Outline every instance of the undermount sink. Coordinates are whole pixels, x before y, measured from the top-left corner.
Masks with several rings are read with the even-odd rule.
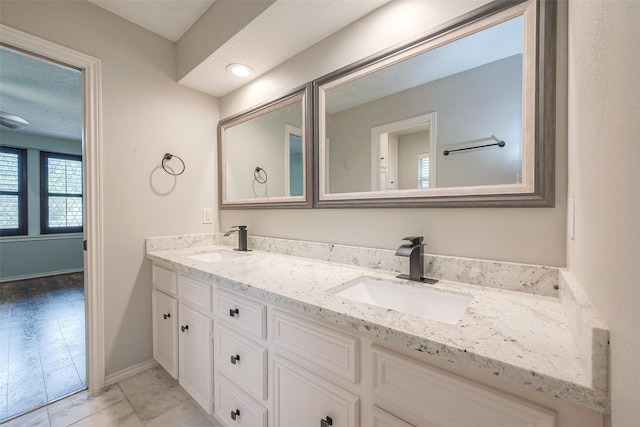
[[[214,262],[231,259],[247,255],[235,252],[221,250],[219,251],[214,251],[188,256],[188,258],[198,261],[209,262]]]
[[[462,295],[427,289],[370,277],[361,277],[342,286],[333,294],[349,299],[419,316],[425,319],[438,321],[449,324],[454,324],[458,322],[470,304],[472,297],[467,295]]]

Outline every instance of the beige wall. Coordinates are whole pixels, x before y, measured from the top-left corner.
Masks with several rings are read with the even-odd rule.
[[[426,251],[431,253],[560,266],[565,266],[566,244],[566,86],[565,52],[561,41],[557,107],[558,115],[556,208],[528,209],[365,209],[259,210],[226,210],[219,213],[222,229],[238,224],[248,224],[250,234],[395,249],[406,235],[424,235],[427,243]],[[487,1],[408,0],[391,2],[337,33],[320,42],[247,85],[220,99],[221,116],[226,117],[289,91],[297,86],[405,40],[426,32],[431,28],[482,5]],[[380,31],[391,26],[394,31]],[[389,22],[403,22],[395,26]]]
[[[431,143],[429,139],[430,136],[428,131],[425,131],[399,136],[397,145],[398,155],[398,165],[404,165],[397,170],[397,189],[415,189],[419,187],[418,174],[420,154],[425,153],[430,153],[430,149]]]
[[[287,136],[287,125],[297,129],[302,129],[302,104],[298,102],[267,114],[228,128],[225,134],[225,158],[234,160],[228,162],[225,172],[227,200],[250,199],[265,197],[285,197],[288,193],[288,186],[286,182],[285,159],[287,152],[285,148]],[[256,167],[261,167],[266,173],[267,182],[263,184],[254,180],[254,171]]]
[[[640,45],[638,35],[638,23],[640,19],[640,1],[569,1],[569,196],[575,197],[576,213],[575,240],[568,239],[568,266],[610,328],[611,358],[610,384],[612,405],[612,426],[637,426],[640,419],[640,265],[638,258],[640,243],[640,119],[640,71]]]
[[[518,54],[396,93],[379,99],[328,115],[326,119],[326,135],[330,140],[330,167],[331,191],[337,193],[371,190],[371,128],[431,113],[437,113],[436,126],[437,150],[431,156],[437,163],[437,187],[449,187],[479,185],[514,184],[521,173],[522,55]],[[472,145],[469,141],[485,138],[494,135],[508,142],[504,148],[495,147],[445,156],[442,152]],[[327,106],[331,105],[330,92],[326,97]],[[476,145],[495,142],[484,140]],[[404,170],[401,162],[398,170]]]
[[[175,74],[175,44],[130,23],[86,1],[14,1],[2,1],[0,20],[4,24],[93,56],[102,60],[103,83],[102,88],[104,214],[106,374],[111,374],[152,358],[151,325],[151,269],[144,257],[144,238],[150,236],[215,231],[214,225],[201,225],[201,207],[216,207],[214,182],[216,126],[219,114],[217,99],[176,84]],[[151,183],[163,192],[173,182],[170,177],[156,169],[166,151],[182,157],[186,164],[186,172],[175,180],[175,190],[163,197],[152,190]]]

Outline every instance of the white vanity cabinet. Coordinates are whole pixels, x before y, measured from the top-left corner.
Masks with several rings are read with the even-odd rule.
[[[334,426],[355,427],[360,425],[360,397],[355,393],[359,379],[359,338],[319,323],[273,307],[271,314],[270,342],[272,342],[275,354],[272,365],[273,379],[273,417],[275,426]],[[346,389],[337,383],[346,384],[351,390]]]
[[[215,381],[215,414],[217,419],[227,426],[267,427],[269,399],[268,388],[268,344],[266,340],[266,320],[267,306],[261,303],[228,291],[216,289],[215,308],[216,321],[214,329]]]
[[[276,354],[273,365],[274,399],[274,424],[281,427],[312,426],[326,427],[330,426],[351,427],[359,427],[359,400],[358,396],[291,362]]]
[[[212,413],[213,369],[212,338],[212,320],[186,305],[180,305],[179,312],[179,383],[208,413]]]
[[[215,407],[215,417],[226,427],[392,427],[492,425],[555,427],[558,419],[555,412],[518,397],[439,369],[400,349],[390,349],[388,344],[361,333],[337,326],[311,316],[297,313],[248,297],[241,291],[229,291],[212,282],[185,275],[153,265],[153,341],[154,357],[208,413]]]
[[[178,379],[178,328],[177,273],[157,265],[153,265],[152,270],[153,285],[152,298],[152,305],[153,355],[154,359],[174,378]]]
[[[213,397],[213,337],[212,302],[213,284],[180,274],[172,270],[154,264],[152,268],[153,282],[152,300],[153,330],[153,351],[154,359],[171,375],[178,380],[181,385],[206,412],[212,413]]]
[[[181,274],[178,275],[179,313],[179,383],[208,413],[212,414],[213,398],[213,328],[212,310],[213,304],[213,284]]]
[[[373,345],[370,350],[373,362],[372,390],[374,398],[379,406],[391,408],[387,414],[375,407],[374,418],[379,426],[405,426],[403,419],[409,418],[416,425],[466,426],[472,425],[487,426],[523,426],[556,427],[556,413],[547,409],[483,385],[436,368],[384,348]]]
[[[385,411],[381,409],[374,405],[371,412],[373,425],[371,427],[415,427],[415,425],[406,422]]]
[[[153,319],[152,323],[153,333],[153,358],[173,377],[178,379],[178,305],[177,300],[155,289],[152,292],[152,313]]]

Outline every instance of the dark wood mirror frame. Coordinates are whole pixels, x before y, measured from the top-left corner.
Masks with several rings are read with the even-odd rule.
[[[357,62],[313,81],[313,136],[314,144],[313,179],[314,183],[313,200],[314,207],[332,208],[341,207],[347,208],[394,207],[553,207],[555,203],[555,183],[556,57],[557,5],[555,0],[536,0],[535,49],[535,100],[533,131],[533,191],[513,193],[503,192],[474,194],[473,190],[464,192],[465,187],[457,187],[458,193],[454,195],[426,195],[407,197],[377,197],[377,194],[370,194],[365,198],[349,197],[349,193],[343,193],[340,198],[332,199],[323,198],[323,191],[320,170],[324,165],[321,160],[320,127],[321,121],[320,93],[321,87],[326,84],[422,45],[461,28],[527,2],[527,0],[517,0],[513,1],[497,0],[434,29],[429,35]]]

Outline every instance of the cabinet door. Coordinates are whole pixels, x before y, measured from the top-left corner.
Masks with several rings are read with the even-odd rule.
[[[156,290],[152,290],[153,340],[153,357],[172,377],[177,378],[178,374],[178,328],[177,330],[178,316],[177,303],[176,299]]]
[[[199,404],[211,415],[212,412],[213,361],[212,336],[212,320],[194,309],[181,304],[179,310],[179,383],[193,398]]]
[[[274,359],[274,425],[281,427],[323,427],[327,426],[344,427],[359,427],[359,400],[357,396],[296,365],[280,356],[276,355]]]

